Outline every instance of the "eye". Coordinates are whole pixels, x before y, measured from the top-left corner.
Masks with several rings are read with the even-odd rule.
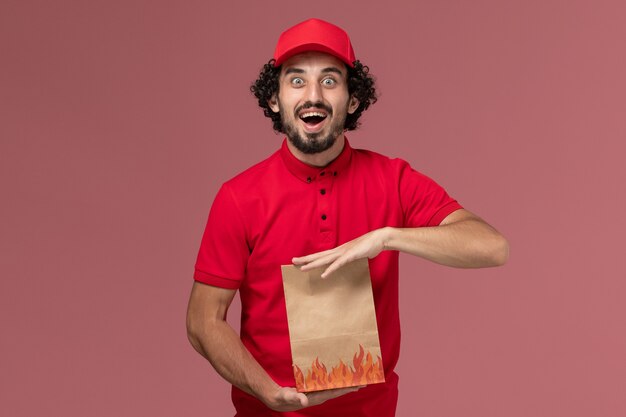
[[[294,86],[302,86],[304,83],[305,82],[301,79],[303,78],[295,77],[291,80],[291,84]]]
[[[333,86],[337,83],[336,82],[333,78],[326,78],[322,80],[322,83],[323,85],[328,87]]]

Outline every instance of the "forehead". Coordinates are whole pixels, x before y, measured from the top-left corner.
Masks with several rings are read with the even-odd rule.
[[[340,59],[328,54],[320,52],[311,51],[295,55],[291,57],[282,64],[281,69],[281,75],[285,74],[286,71],[290,69],[298,69],[298,72],[311,73],[320,72],[330,68],[334,68],[340,71],[342,75],[347,75],[346,65]]]

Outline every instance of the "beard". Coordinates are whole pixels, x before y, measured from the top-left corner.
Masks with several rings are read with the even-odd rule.
[[[314,104],[310,102],[306,102],[295,110],[293,120],[286,117],[285,111],[281,106],[280,112],[283,128],[288,139],[292,143],[296,149],[305,154],[315,154],[323,152],[332,147],[335,143],[339,135],[343,133],[347,114],[344,114],[336,119],[332,120],[327,133],[322,132],[310,133],[304,133],[305,138],[299,132],[296,124],[299,119],[298,114],[303,109],[314,107],[322,108],[328,112],[328,117],[332,119],[333,113],[332,108],[321,103]]]

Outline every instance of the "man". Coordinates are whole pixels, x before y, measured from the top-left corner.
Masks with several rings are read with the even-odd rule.
[[[481,267],[502,265],[508,257],[508,242],[482,219],[464,209],[431,179],[412,169],[406,162],[351,147],[343,132],[357,128],[359,115],[376,100],[374,83],[366,67],[356,60],[348,35],[340,27],[312,18],[285,31],[279,39],[273,60],[266,64],[252,89],[266,115],[272,119],[275,130],[287,134],[280,151],[225,183],[219,191],[212,206],[197,259],[187,321],[189,339],[196,350],[209,360],[218,373],[233,385],[232,397],[238,416],[394,416],[396,406],[398,377],[393,371],[398,359],[400,335],[398,304],[398,251],[404,252],[446,265],[458,267]],[[280,265],[292,263],[304,270],[324,266],[323,278],[347,262],[368,257],[370,268],[386,383],[303,394],[295,391]],[[241,339],[225,321],[226,313],[237,289],[242,301]]]

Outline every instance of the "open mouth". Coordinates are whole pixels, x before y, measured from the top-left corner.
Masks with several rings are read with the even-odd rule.
[[[325,119],[327,118],[327,114],[325,112],[315,111],[303,111],[298,117],[303,121],[306,126],[310,128],[314,128],[320,126]]]

